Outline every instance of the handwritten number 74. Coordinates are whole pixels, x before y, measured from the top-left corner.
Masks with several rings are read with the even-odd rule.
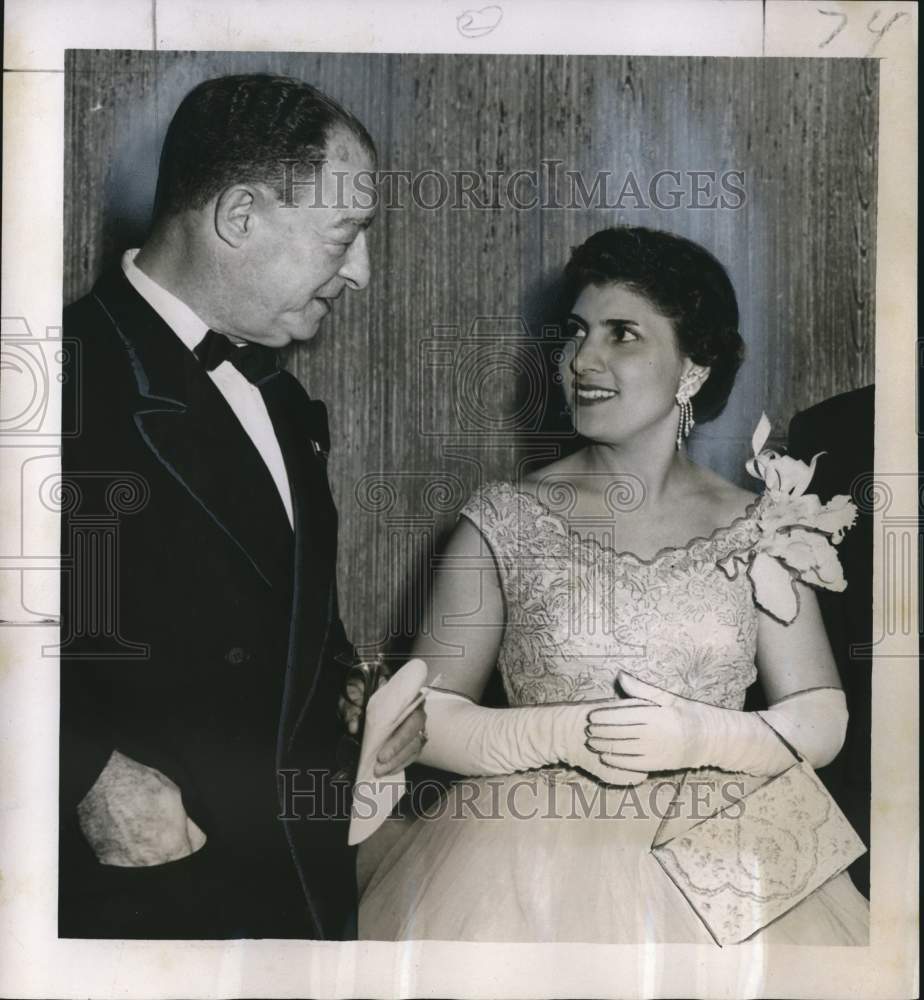
[[[875,25],[882,11],[877,9],[866,24],[866,30],[876,36],[866,55],[871,56],[881,40],[894,24],[901,19],[909,16],[906,11],[895,12],[880,28]],[[832,32],[823,41],[819,43],[818,48],[826,48],[848,24],[848,15],[840,11],[832,11],[818,8],[818,13],[830,17],[838,18],[839,22]]]

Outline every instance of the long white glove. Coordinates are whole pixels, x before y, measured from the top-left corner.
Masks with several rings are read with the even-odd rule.
[[[618,698],[582,703],[543,705],[520,708],[484,708],[458,693],[429,688],[426,704],[427,718],[427,741],[419,757],[420,763],[465,775],[500,775],[552,765],[563,764],[581,768],[608,785],[636,785],[647,777],[633,764],[632,769],[610,766],[586,746],[588,717],[591,710],[609,707],[619,702]]]
[[[832,688],[813,689],[790,696],[765,711],[755,713],[725,709],[684,698],[647,683],[623,672],[618,682],[629,697],[616,704],[591,711],[588,746],[601,754],[603,763],[643,772],[708,767],[762,776],[778,774],[793,764],[794,759],[770,725],[816,769],[830,762],[843,744],[847,720],[846,700],[843,691]]]

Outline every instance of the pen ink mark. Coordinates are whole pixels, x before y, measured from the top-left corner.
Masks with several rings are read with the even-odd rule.
[[[873,52],[885,34],[897,21],[903,17],[907,17],[908,13],[904,11],[894,13],[880,30],[873,26],[881,11],[876,10],[870,19],[867,24],[867,30],[876,35],[876,37],[869,49],[867,55],[871,56]]]
[[[502,8],[497,5],[490,5],[479,9],[470,9],[465,11],[456,18],[457,29],[462,36],[471,38],[482,37],[493,31],[499,24],[503,16]]]
[[[829,36],[824,41],[819,44],[818,48],[824,48],[843,30],[847,23],[848,19],[847,15],[837,11],[831,11],[823,10],[819,8],[818,12],[824,15],[842,18],[841,22]]]
[[[866,25],[867,31],[876,36],[865,56],[870,58],[883,37],[896,22],[905,17],[909,16],[906,11],[900,11],[895,13],[885,22],[881,28],[876,27],[875,23],[883,11],[876,9]],[[839,18],[840,22],[833,32],[818,45],[819,50],[830,44],[834,39],[848,25],[848,15],[838,11],[833,11],[816,8],[819,14]]]

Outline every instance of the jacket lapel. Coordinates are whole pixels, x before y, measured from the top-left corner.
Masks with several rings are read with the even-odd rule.
[[[267,584],[286,593],[291,586],[293,555],[292,532],[281,499],[265,463],[223,396],[191,352],[118,270],[102,278],[93,293],[109,316],[128,353],[139,390],[133,418],[142,437],[158,461],[181,484],[244,555]]]
[[[296,541],[294,566],[292,628],[280,732],[280,754],[292,739],[311,700],[324,660],[328,656],[333,627],[338,621],[336,594],[336,555],[337,515],[330,492],[326,468],[326,453],[329,447],[326,409],[323,403],[312,400],[289,372],[281,371],[271,377],[264,393],[285,460],[292,491]]]

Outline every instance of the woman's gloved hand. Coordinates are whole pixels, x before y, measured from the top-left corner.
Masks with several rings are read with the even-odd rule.
[[[619,677],[620,687],[629,697],[611,706],[598,707],[589,714],[588,747],[599,755],[604,765],[643,772],[689,769],[709,766],[760,775],[777,774],[793,764],[794,757],[772,729],[755,713],[725,709],[676,695],[622,672]]]

